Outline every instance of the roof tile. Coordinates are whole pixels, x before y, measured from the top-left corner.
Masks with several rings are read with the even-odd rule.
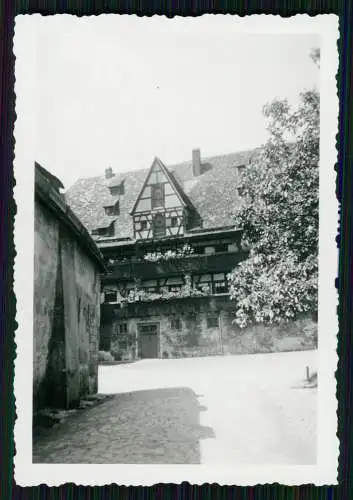
[[[193,177],[192,161],[166,167],[186,194],[203,220],[203,228],[209,228],[229,225],[232,217],[232,211],[235,204],[240,202],[236,189],[238,181],[237,171],[235,167],[245,164],[258,153],[259,149],[201,159],[202,160],[202,173],[197,177]],[[115,222],[115,234],[120,237],[133,237],[132,217],[129,213],[132,209],[149,170],[149,168],[117,174],[113,179],[107,179],[103,176],[79,179],[72,187],[68,189],[65,196],[68,204],[89,230],[106,227]],[[125,190],[124,195],[112,196],[109,190],[109,186],[117,183],[124,178]],[[107,216],[103,206],[112,205],[119,199],[120,215]]]

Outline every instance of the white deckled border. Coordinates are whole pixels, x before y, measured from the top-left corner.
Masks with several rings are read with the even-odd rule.
[[[336,313],[338,298],[334,285],[338,264],[338,253],[335,241],[338,224],[338,204],[335,194],[336,135],[338,130],[338,101],[335,76],[338,68],[338,17],[334,15],[322,15],[314,17],[300,15],[285,19],[278,16],[259,15],[242,18],[235,16],[207,16],[201,18],[212,18],[212,22],[219,23],[224,19],[226,23],[239,33],[271,33],[294,34],[315,33],[321,35],[321,117],[320,180],[319,293],[319,340],[318,363],[319,380],[318,395],[318,463],[314,466],[306,466],[152,465],[120,465],[32,464],[32,369],[33,287],[34,209],[33,146],[36,140],[35,122],[36,102],[23,101],[20,83],[23,72],[27,72],[26,63],[16,68],[16,106],[17,120],[15,126],[15,171],[16,185],[14,193],[18,211],[15,221],[15,242],[17,254],[15,261],[15,281],[14,288],[17,300],[17,316],[18,328],[16,332],[17,355],[14,386],[18,419],[15,425],[15,439],[17,453],[15,457],[15,482],[22,486],[32,486],[44,483],[52,487],[69,482],[84,485],[104,485],[114,483],[122,485],[151,485],[157,483],[178,483],[185,481],[195,484],[209,483],[247,485],[270,483],[293,485],[312,483],[316,485],[337,484],[337,473],[339,446],[337,435],[337,409],[335,372],[337,365],[336,351],[338,324]],[[31,51],[35,53],[36,46],[35,27],[41,15],[16,17],[14,52]],[[155,16],[145,20],[150,23],[194,23],[195,19],[177,17],[172,20]],[[104,16],[83,18],[81,22],[102,22],[108,18]]]

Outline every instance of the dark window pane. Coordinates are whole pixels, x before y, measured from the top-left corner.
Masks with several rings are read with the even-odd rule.
[[[115,302],[117,301],[117,292],[111,291],[107,292],[105,292],[104,297],[105,297],[105,301],[106,303]]]
[[[214,328],[218,327],[218,317],[216,316],[211,316],[207,318],[207,328]]]
[[[114,204],[116,205],[110,206],[105,207],[105,211],[107,215],[118,215],[120,214],[119,203]]]
[[[123,334],[127,333],[127,323],[123,323],[119,325],[118,326],[118,332],[119,334]]]

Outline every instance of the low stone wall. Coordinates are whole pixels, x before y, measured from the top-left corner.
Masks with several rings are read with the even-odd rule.
[[[279,352],[314,349],[317,348],[317,324],[310,315],[280,325],[270,325],[272,326],[257,325],[243,329],[238,328],[232,324],[232,318],[226,317],[225,320],[226,325],[225,329],[227,333],[224,343],[224,352],[232,354],[272,352]]]

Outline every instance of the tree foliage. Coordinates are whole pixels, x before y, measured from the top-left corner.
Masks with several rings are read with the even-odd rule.
[[[244,229],[243,244],[251,249],[249,259],[243,262],[229,275],[231,296],[236,302],[236,321],[242,327],[258,322],[269,323],[292,319],[302,312],[315,312],[317,308],[319,193],[319,95],[316,89],[301,93],[299,108],[292,110],[286,100],[277,100],[264,107],[264,114],[267,119],[270,136],[259,158],[242,173],[240,187],[244,202],[235,212],[235,222]]]

